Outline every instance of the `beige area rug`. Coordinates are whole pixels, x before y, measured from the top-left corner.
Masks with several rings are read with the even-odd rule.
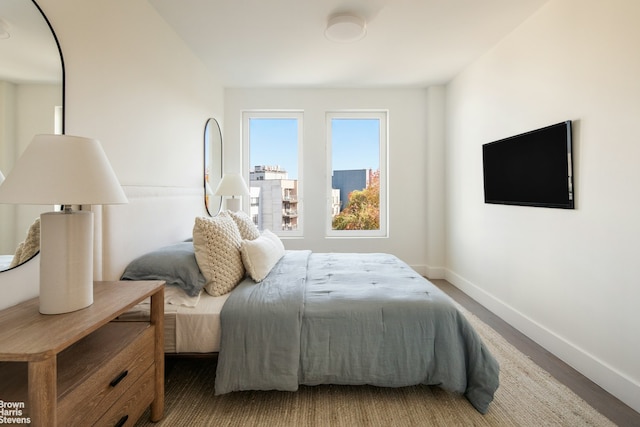
[[[166,379],[166,394],[165,417],[161,422],[155,424],[148,422],[148,412],[143,415],[137,426],[338,426],[607,426],[614,425],[566,387],[516,349],[492,329],[467,311],[463,311],[501,365],[500,380],[501,384],[487,414],[479,414],[463,396],[443,391],[436,387],[418,386],[394,389],[365,386],[329,386],[302,387],[296,392],[237,392],[214,397],[215,363],[213,359],[178,359]]]

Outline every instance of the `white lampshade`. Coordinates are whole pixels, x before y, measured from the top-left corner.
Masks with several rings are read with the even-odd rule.
[[[2,172],[0,170],[0,184],[2,184],[5,179],[5,178]]]
[[[216,188],[215,195],[220,196],[250,196],[249,190],[244,180],[240,174],[234,173],[225,174],[220,182]]]
[[[89,205],[94,204],[116,204],[127,203],[127,199],[98,140],[81,137],[64,135],[36,135],[0,187],[0,203],[29,204]]]
[[[40,219],[40,312],[44,314],[61,314],[82,309],[93,303],[93,213],[89,211],[73,211],[70,205],[116,204],[127,203],[127,199],[99,142],[94,139],[63,135],[36,135],[0,187],[0,203],[65,205],[64,211],[42,213]]]

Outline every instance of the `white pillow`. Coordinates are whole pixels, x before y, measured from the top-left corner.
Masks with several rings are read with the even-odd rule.
[[[193,243],[196,260],[201,271],[207,282],[203,288],[213,296],[221,296],[231,291],[240,281],[244,276],[245,272],[240,251],[241,238],[237,226],[231,217],[223,213],[213,218],[196,217],[193,232]]]
[[[247,271],[253,280],[257,282],[261,281],[266,277],[277,262],[281,259],[285,252],[284,246],[279,238],[269,230],[264,230],[260,236],[253,240],[243,240],[240,247],[243,263]]]

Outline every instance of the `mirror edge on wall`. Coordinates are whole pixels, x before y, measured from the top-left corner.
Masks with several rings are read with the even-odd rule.
[[[59,40],[55,31],[50,21],[36,0],[31,0],[31,2],[38,12],[48,27],[55,43],[60,62],[61,78],[61,100],[60,123],[60,133],[65,135],[66,119],[66,74],[64,58]],[[36,258],[39,253],[39,250],[30,257],[19,264],[3,270],[0,270],[0,273],[17,269],[32,260]]]
[[[66,120],[66,75],[64,58],[59,40],[55,31],[51,23],[46,15],[36,0],[31,0],[34,5],[37,9],[43,18],[50,30],[56,45],[58,52],[60,60],[61,70],[62,108],[61,113],[61,134],[65,134]]]
[[[222,178],[223,168],[223,142],[221,130],[219,123],[215,118],[208,118],[205,124],[203,146],[204,162],[204,174],[203,178],[204,192],[204,200],[205,208],[209,216],[217,216],[222,207],[222,196],[214,196],[213,192]],[[216,154],[220,155],[216,165],[213,160],[216,160]],[[216,205],[215,213],[213,208]]]

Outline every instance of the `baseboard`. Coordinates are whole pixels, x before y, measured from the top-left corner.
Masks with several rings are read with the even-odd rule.
[[[422,276],[426,276],[427,267],[424,265],[410,265],[411,268],[416,272]]]
[[[426,277],[428,279],[445,279],[445,275],[446,271],[444,267],[432,267],[428,265],[410,265],[410,267],[422,276]]]
[[[640,413],[640,384],[614,368],[541,325],[533,319],[526,316],[503,301],[452,271],[445,269],[444,278],[525,335],[585,376],[634,410]]]
[[[426,265],[425,266],[425,271],[423,275],[427,277],[429,279],[445,279],[446,275],[446,269],[443,267],[437,267]]]

